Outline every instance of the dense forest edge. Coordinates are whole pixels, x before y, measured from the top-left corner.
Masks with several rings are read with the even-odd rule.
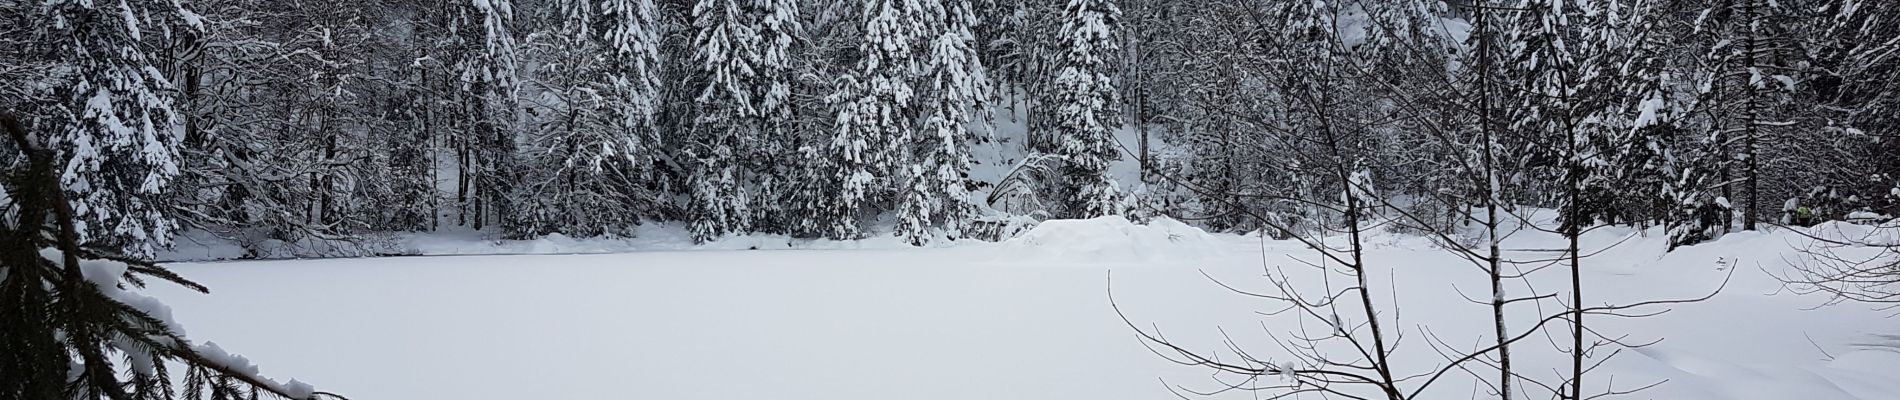
[[[751,233],[845,240],[892,234],[914,244],[960,238],[1003,239],[1042,219],[1169,216],[1216,231],[1301,230],[1322,228],[1345,186],[1358,186],[1426,218],[1409,223],[1428,231],[1465,223],[1484,204],[1555,208],[1578,202],[1580,223],[1664,226],[1683,245],[1762,226],[1893,215],[1896,206],[1894,6],[1853,0],[1691,2],[1482,2],[1396,1],[1293,4],[1205,1],[472,1],[380,1],[347,4],[220,1],[9,2],[0,16],[0,92],[26,129],[52,138],[84,241],[148,256],[192,232],[239,242],[336,246],[376,233],[475,230],[500,238],[631,236],[640,224],[677,223],[700,241]],[[1,157],[17,169],[24,158],[12,150]]]

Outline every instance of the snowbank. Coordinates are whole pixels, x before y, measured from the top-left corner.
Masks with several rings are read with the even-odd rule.
[[[1806,234],[1822,240],[1878,246],[1900,245],[1900,222],[1890,222],[1880,225],[1866,225],[1836,221],[1822,223],[1808,228]]]
[[[1217,251],[1219,241],[1215,236],[1195,227],[1167,218],[1158,218],[1146,225],[1137,225],[1118,215],[1080,220],[1048,220],[1020,236],[1004,242],[1002,246],[1008,249],[1004,257],[1025,262],[1103,262],[1113,263],[1167,261],[1207,256]]]

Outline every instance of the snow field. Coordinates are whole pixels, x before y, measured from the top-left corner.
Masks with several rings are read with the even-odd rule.
[[[150,293],[164,300],[197,340],[211,340],[258,363],[266,376],[288,377],[357,399],[633,399],[1173,399],[1163,383],[1212,390],[1207,371],[1170,364],[1147,350],[1110,306],[1110,293],[1131,321],[1194,349],[1219,350],[1226,336],[1260,357],[1279,351],[1265,333],[1313,329],[1314,322],[1255,314],[1274,305],[1228,292],[1208,278],[1245,290],[1265,290],[1264,271],[1284,274],[1302,287],[1323,288],[1323,279],[1296,261],[1316,259],[1296,243],[1203,233],[1168,221],[1145,226],[1107,220],[1053,221],[1010,242],[916,249],[733,251],[653,251],[618,254],[421,257],[176,264],[177,271],[213,288],[208,297],[157,284]],[[1900,399],[1900,356],[1881,335],[1900,332],[1900,321],[1860,304],[1811,309],[1826,299],[1790,294],[1768,275],[1787,269],[1784,259],[1801,237],[1788,232],[1741,234],[1661,256],[1661,234],[1605,228],[1585,239],[1586,248],[1621,244],[1586,261],[1586,301],[1593,303],[1696,297],[1729,281],[1718,296],[1647,319],[1592,319],[1592,326],[1627,343],[1658,343],[1621,351],[1589,380],[1623,389],[1662,382],[1627,399]],[[1402,333],[1395,361],[1404,376],[1444,364],[1429,343],[1476,347],[1491,329],[1488,306],[1464,300],[1489,296],[1480,270],[1414,237],[1380,233],[1368,240],[1375,300],[1398,320],[1388,330]],[[1568,334],[1559,328],[1514,347],[1524,375],[1553,381],[1568,363],[1558,349]],[[1425,393],[1430,399],[1486,398],[1469,375],[1455,372]],[[1569,286],[1561,265],[1541,271],[1510,289],[1515,294],[1546,293]],[[1562,306],[1526,303],[1511,314],[1514,331]],[[1520,232],[1505,247],[1522,251],[1551,248],[1556,238]],[[1216,398],[1251,398],[1243,392]]]

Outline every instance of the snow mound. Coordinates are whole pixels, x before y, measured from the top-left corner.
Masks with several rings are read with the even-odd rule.
[[[1879,225],[1868,225],[1834,221],[1830,221],[1808,228],[1807,235],[1827,241],[1851,243],[1878,246],[1888,246],[1900,244],[1900,223],[1891,222]]]
[[[1898,376],[1891,372],[1893,363],[1900,362],[1900,353],[1888,350],[1861,350],[1847,353],[1823,366],[1794,366],[1778,364],[1744,363],[1730,362],[1718,358],[1646,348],[1635,348],[1634,364],[1656,379],[1691,384],[1662,386],[1644,393],[1659,398],[1713,398],[1743,400],[1769,400],[1798,398],[1816,400],[1862,400],[1891,399],[1900,387],[1894,380]]]
[[[1157,218],[1145,225],[1136,224],[1121,216],[1108,216],[1090,219],[1045,221],[1018,237],[1002,243],[1009,250],[1006,256],[1015,261],[1050,262],[1090,262],[1133,263],[1201,258],[1218,251],[1218,240],[1215,236],[1195,227],[1167,218]]]

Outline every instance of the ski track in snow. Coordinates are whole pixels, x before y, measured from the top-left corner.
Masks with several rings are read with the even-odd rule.
[[[261,365],[267,375],[289,377],[356,399],[931,399],[1174,399],[1163,383],[1212,390],[1207,371],[1172,364],[1150,353],[1110,308],[1109,290],[1130,319],[1195,349],[1219,350],[1223,332],[1253,353],[1276,354],[1264,331],[1298,329],[1296,320],[1254,314],[1271,306],[1224,290],[1207,277],[1244,289],[1264,290],[1263,265],[1309,286],[1323,283],[1297,261],[1317,259],[1296,243],[1200,232],[1176,223],[1147,226],[1092,220],[1048,224],[1014,241],[916,249],[737,251],[659,251],[616,254],[382,258],[174,264],[176,271],[213,288],[209,296],[159,284],[147,292],[166,301],[196,340],[210,340]],[[1745,233],[1660,256],[1662,235],[1603,228],[1584,241],[1586,249],[1621,244],[1586,261],[1586,302],[1602,303],[1699,296],[1733,275],[1725,290],[1709,302],[1681,305],[1654,319],[1591,319],[1593,328],[1651,346],[1623,350],[1588,380],[1624,390],[1662,381],[1655,388],[1620,398],[1861,400],[1900,399],[1900,352],[1876,335],[1900,332],[1900,320],[1860,304],[1813,309],[1823,298],[1789,294],[1768,273],[1784,269],[1792,234]],[[1476,345],[1490,328],[1489,307],[1460,297],[1486,298],[1483,272],[1415,237],[1380,233],[1367,239],[1375,298],[1400,320],[1388,329],[1405,334],[1395,356],[1403,376],[1426,371],[1443,362],[1426,344],[1426,333],[1458,345]],[[1525,375],[1554,382],[1569,363],[1556,347],[1568,342],[1566,330],[1513,347]],[[1471,376],[1454,372],[1426,393],[1429,399],[1486,398]],[[1567,270],[1560,265],[1509,289],[1519,295],[1567,287]],[[1513,249],[1553,248],[1560,240],[1524,233],[1506,242]],[[1511,316],[1514,331],[1537,320],[1539,306],[1526,303]],[[1252,398],[1244,392],[1214,398]],[[1526,398],[1549,397],[1533,389]]]

